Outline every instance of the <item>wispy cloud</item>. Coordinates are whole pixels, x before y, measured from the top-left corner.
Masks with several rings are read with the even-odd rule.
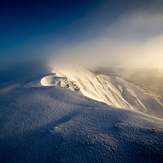
[[[98,66],[112,64],[117,64],[133,66],[146,67],[156,67],[163,68],[162,59],[163,61],[163,50],[162,46],[163,40],[163,11],[155,11],[147,9],[143,11],[142,10],[129,12],[124,13],[123,15],[119,17],[113,22],[106,27],[102,27],[101,31],[101,35],[96,38],[80,44],[76,45],[72,45],[65,48],[61,47],[55,55],[54,59],[50,58],[51,62],[60,63],[64,62],[64,63],[75,63],[83,65],[91,65]]]
[[[154,37],[158,35],[163,34],[163,12],[156,13],[152,13],[145,11],[139,11],[131,13],[129,12],[120,17],[108,27],[107,31],[106,31],[109,35],[110,36],[117,38],[130,39],[148,39],[152,37]]]

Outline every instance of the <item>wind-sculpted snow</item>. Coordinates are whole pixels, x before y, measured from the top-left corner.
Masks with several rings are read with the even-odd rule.
[[[38,79],[17,83],[1,85],[0,94],[0,162],[19,162],[23,163],[30,162],[62,162],[66,163],[71,162],[81,163],[86,162],[108,162],[112,163],[131,162],[162,162],[163,158],[163,143],[162,139],[163,135],[163,121],[160,119],[152,117],[151,116],[130,110],[121,109],[110,106],[104,103],[93,100],[70,90],[54,86],[44,87],[40,85]]]
[[[163,104],[161,100],[161,99],[153,97],[143,93],[138,89],[136,87],[121,79],[116,77],[111,77],[103,75],[96,75],[86,70],[81,68],[76,68],[78,69],[58,69],[57,71],[53,70],[54,74],[48,75],[50,76],[46,76],[41,80],[41,84],[44,86],[54,86],[58,85],[58,86],[67,88],[73,91],[75,91],[79,93],[95,100],[107,103],[109,105],[121,108],[127,108],[125,109],[135,110],[151,115],[161,118],[163,118]]]
[[[16,81],[0,85],[0,162],[18,163],[37,162],[61,162],[66,163],[107,162],[111,163],[132,162],[152,162],[161,163],[163,160],[163,120],[134,110],[135,103],[131,109],[122,109],[111,106],[105,103],[94,100],[83,95],[89,95],[96,98],[103,98],[105,92],[98,92],[109,86],[108,92],[112,90],[111,97],[115,97],[116,104],[130,105],[132,104],[125,102],[133,96],[142,97],[140,101],[145,108],[151,105],[153,97],[145,95],[131,85],[118,78],[112,78],[105,76],[97,76],[82,69],[78,70],[78,74],[69,73],[62,74],[58,72],[54,74],[50,74],[45,77],[39,76],[33,79],[22,81]],[[42,86],[42,84],[47,85],[51,84],[51,86]],[[128,91],[130,94],[125,93]],[[117,97],[121,95],[123,97]],[[160,98],[160,104],[162,102]]]
[[[66,77],[59,77],[55,74],[51,75],[50,75],[43,77],[45,78],[40,79],[42,80],[40,81],[43,86],[58,86],[70,89],[70,90],[75,91],[81,93],[79,88],[76,84],[76,83],[72,81],[68,81]]]

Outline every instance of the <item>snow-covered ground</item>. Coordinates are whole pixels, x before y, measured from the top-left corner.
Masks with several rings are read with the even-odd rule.
[[[71,71],[59,71],[45,76],[39,76],[35,78],[24,81],[11,82],[0,86],[0,162],[66,162],[80,162],[109,162],[113,163],[130,162],[163,162],[163,120],[134,110],[147,111],[152,111],[152,100],[158,100],[151,96],[145,96],[133,86],[123,80],[116,78],[111,78],[104,76],[97,76],[83,69]],[[130,97],[136,99],[136,104],[131,102]],[[154,110],[151,115],[157,114],[159,112]],[[104,98],[106,94],[104,93],[109,93],[108,97]],[[162,105],[162,101],[160,98],[159,104]],[[123,109],[115,106],[122,107]]]

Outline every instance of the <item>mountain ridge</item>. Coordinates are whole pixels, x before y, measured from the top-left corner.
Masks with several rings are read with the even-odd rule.
[[[47,162],[61,162],[65,163],[69,162],[80,163],[108,162],[113,163],[118,163],[127,162],[132,163],[137,162],[141,163],[146,162],[161,163],[163,159],[163,144],[162,140],[163,130],[163,120],[159,118],[145,114],[144,113],[129,109],[113,107],[103,102],[97,101],[82,95],[81,94],[59,86],[43,86],[40,82],[43,76],[39,76],[28,80],[21,81],[16,81],[0,86],[0,138],[0,162],[4,163],[9,162],[17,163],[40,162],[42,163]]]
[[[121,108],[125,108],[138,111],[154,116],[161,118],[163,118],[163,104],[161,100],[159,98],[145,94],[138,89],[138,88],[124,80],[120,78],[116,77],[111,77],[100,74],[101,75],[96,75],[84,69],[80,68],[75,68],[77,69],[61,69],[56,71],[56,70],[53,71],[53,75],[46,76],[41,80],[41,84],[44,86],[54,86],[56,85],[70,89],[95,100],[107,103],[109,105]]]

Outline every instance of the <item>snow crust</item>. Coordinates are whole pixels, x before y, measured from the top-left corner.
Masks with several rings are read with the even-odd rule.
[[[61,85],[67,82],[76,82],[76,84],[80,89],[81,93],[86,92],[98,98],[98,94],[94,92],[95,80],[98,87],[99,82],[108,81],[108,85],[114,81],[114,86],[113,84],[108,88],[118,92],[118,88],[123,92],[124,88],[129,89],[130,95],[140,95],[128,87],[129,84],[119,79],[115,78],[104,80],[104,76],[99,78],[90,73],[87,76],[84,70],[83,76],[86,82],[85,85],[82,81],[80,71],[76,76],[66,73],[61,76],[61,84],[58,79],[54,81],[59,74],[55,74],[52,79],[46,78],[38,77],[24,81],[14,82],[0,85],[0,162],[24,163],[31,162],[40,162],[87,163],[103,162],[116,163],[127,162],[131,163],[138,162],[150,162],[161,163],[163,159],[163,120],[134,110],[116,108],[105,103],[94,100],[68,89],[57,86],[42,86],[42,84],[47,84],[49,80],[51,84],[56,84],[58,81]],[[98,90],[102,89],[100,84]],[[117,83],[117,90],[114,90]],[[65,82],[65,74],[67,79]],[[77,81],[74,80],[80,77]],[[125,99],[129,98],[127,95]],[[140,93],[143,97],[145,96]],[[90,87],[85,88],[90,85]]]
[[[96,75],[84,69],[77,67],[76,69],[72,68],[66,69],[67,68],[54,70],[53,71],[54,74],[47,76],[46,76],[41,80],[41,84],[44,86],[56,86],[56,85],[67,88],[73,91],[76,91],[81,94],[95,100],[107,103],[109,105],[121,108],[127,108],[125,109],[135,110],[151,115],[161,118],[163,118],[163,105],[162,101],[158,98],[156,97],[150,96],[141,92],[138,88],[127,82],[117,77],[111,77],[103,75]]]

